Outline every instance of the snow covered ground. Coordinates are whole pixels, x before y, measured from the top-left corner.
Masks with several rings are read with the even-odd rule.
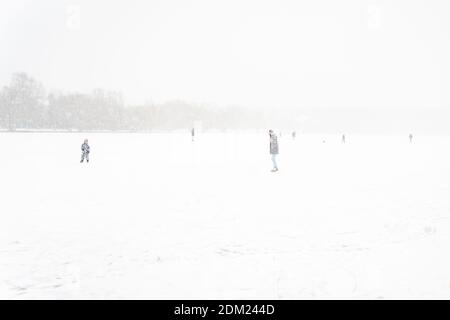
[[[285,133],[280,139],[279,173],[272,173],[267,134],[203,134],[193,144],[188,131],[184,134],[44,133],[0,133],[1,156],[0,161],[0,298],[15,299],[113,299],[224,299],[381,298],[450,298],[450,137],[418,136],[410,145],[407,136],[347,136],[347,144],[341,144],[339,136],[297,135],[295,142]],[[79,164],[80,146],[84,138],[88,138],[91,146],[91,163]]]

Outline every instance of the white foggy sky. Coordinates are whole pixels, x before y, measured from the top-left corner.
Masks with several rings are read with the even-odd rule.
[[[234,104],[252,107],[432,107],[447,107],[450,102],[450,42],[449,1],[440,0],[381,1],[353,0],[264,1],[258,0],[166,0],[162,1],[88,0],[69,1],[53,0],[2,0],[0,4],[0,85],[6,85],[12,72],[23,71],[42,81],[48,89],[89,91],[97,87],[121,91],[128,103],[139,103],[151,99],[156,102],[177,99],[223,105]],[[77,17],[69,11],[72,5],[80,7],[80,29],[71,27]]]

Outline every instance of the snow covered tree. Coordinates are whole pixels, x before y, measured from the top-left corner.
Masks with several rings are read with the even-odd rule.
[[[42,127],[45,120],[44,108],[45,96],[44,88],[41,83],[30,77],[24,73],[14,73],[9,86],[4,87],[2,91],[2,112],[7,119],[8,130],[13,131],[17,128],[35,128]]]

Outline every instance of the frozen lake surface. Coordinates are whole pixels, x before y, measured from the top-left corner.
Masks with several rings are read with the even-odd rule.
[[[267,134],[204,134],[192,143],[189,134],[41,133],[0,133],[1,148],[0,215],[0,299],[293,299],[342,298],[347,299],[450,298],[450,136],[418,136],[410,144],[406,136],[347,136],[347,144],[342,144],[339,136],[298,135],[295,141],[285,133],[280,138],[279,173],[272,173]],[[80,144],[87,137],[91,146],[91,163],[80,164]]]

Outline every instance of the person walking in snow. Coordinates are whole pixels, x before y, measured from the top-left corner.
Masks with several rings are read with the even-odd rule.
[[[195,130],[193,127],[191,130],[192,141],[194,141],[195,131]]]
[[[80,163],[84,163],[83,162],[85,158],[88,163],[89,161],[89,159],[90,147],[88,143],[88,139],[85,139],[84,142],[81,147],[82,153],[82,155]]]
[[[270,152],[272,160],[273,166],[272,172],[274,172],[278,171],[278,168],[276,160],[276,156],[278,155],[279,151],[278,142],[276,134],[272,131],[274,130],[269,130],[270,144]]]
[[[410,132],[409,137],[410,143],[412,143],[413,136]]]

